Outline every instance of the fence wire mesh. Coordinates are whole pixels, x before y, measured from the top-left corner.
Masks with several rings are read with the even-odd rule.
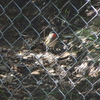
[[[0,0],[0,100],[100,100],[100,1],[98,0]]]

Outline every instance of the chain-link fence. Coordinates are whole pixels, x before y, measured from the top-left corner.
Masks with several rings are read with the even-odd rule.
[[[100,100],[100,42],[100,0],[0,0],[0,100]]]

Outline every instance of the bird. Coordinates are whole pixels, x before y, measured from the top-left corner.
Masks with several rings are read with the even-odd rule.
[[[57,34],[53,32],[50,32],[48,36],[46,38],[44,42],[46,46],[47,46],[54,49],[55,46],[57,42]]]
[[[49,35],[44,38],[44,42],[42,41],[40,41],[33,46],[31,47],[31,51],[32,50],[40,46],[41,47],[43,47],[45,44],[46,48],[50,48],[54,49],[55,46],[57,42],[57,34],[53,32],[50,32]]]

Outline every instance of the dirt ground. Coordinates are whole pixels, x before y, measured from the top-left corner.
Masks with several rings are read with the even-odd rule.
[[[68,16],[64,15],[63,10],[60,15],[56,6],[60,7],[56,0],[53,5],[53,3],[49,3],[45,0],[46,1],[33,0],[29,3],[25,0],[24,4],[17,2],[21,9],[14,3],[7,4],[11,1],[9,0],[7,2],[3,1],[0,1],[2,5],[0,12],[1,12],[0,19],[0,96],[1,100],[100,100],[100,44],[99,46],[100,38],[99,40],[100,35],[98,19],[98,16],[93,21],[94,23],[91,22],[89,26],[91,28],[85,28],[83,20],[78,16],[70,23],[74,25],[69,25],[61,20],[65,20],[62,15],[66,18],[68,17],[68,21],[74,16],[69,14],[72,12],[67,13]],[[44,38],[48,35],[50,31],[56,31],[58,36],[58,40],[60,41],[53,50],[52,48],[47,49],[46,45],[44,43]],[[88,13],[85,15],[81,15],[88,22],[92,18],[95,16],[92,7],[90,10],[86,9]],[[43,43],[32,50],[31,51],[31,47],[35,47],[38,42],[42,42]],[[99,13],[100,6],[96,6]],[[49,7],[46,9],[46,5]],[[37,9],[41,9],[41,12]],[[64,8],[64,12],[65,10],[68,8]],[[97,1],[94,5],[98,3]],[[64,6],[61,7],[63,9]],[[23,5],[26,4],[26,6]]]

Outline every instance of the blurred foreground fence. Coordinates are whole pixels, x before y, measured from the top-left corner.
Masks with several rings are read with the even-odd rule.
[[[98,0],[0,0],[0,100],[100,100],[100,1]],[[57,41],[55,47],[50,49],[44,42],[45,38],[52,30],[57,35],[56,39],[51,42],[51,44]]]

